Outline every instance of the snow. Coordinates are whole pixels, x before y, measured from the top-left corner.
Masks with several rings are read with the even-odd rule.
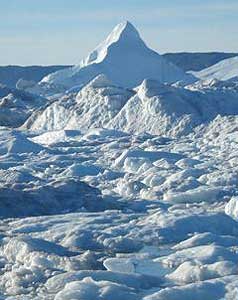
[[[210,202],[217,201],[219,197],[219,193],[223,192],[222,191],[221,189],[217,188],[200,187],[196,188],[195,186],[195,188],[191,190],[187,190],[186,192],[174,193],[167,193],[163,196],[165,201],[181,203],[197,202],[208,201]]]
[[[48,76],[48,81],[35,85],[28,82],[20,82],[18,87],[41,88],[41,93],[54,93],[46,99],[17,90],[0,89],[2,108],[8,106],[9,110],[2,110],[12,122],[0,127],[0,299],[17,300],[103,299],[166,300],[236,299],[238,295],[238,224],[237,220],[238,186],[238,88],[236,80],[222,81],[211,79],[186,85],[179,83],[169,84],[154,78],[136,77],[136,71],[148,77],[147,70],[166,64],[164,79],[169,73],[168,64],[162,61],[159,55],[146,47],[135,28],[129,23],[123,23],[116,28],[106,41],[84,60],[81,66]],[[122,73],[117,63],[124,68],[127,61],[125,57],[127,52],[131,63],[137,63],[138,67]],[[72,81],[78,84],[65,94],[66,85],[58,95],[58,80],[62,80],[71,86]],[[140,84],[135,89],[129,89],[116,80],[128,80],[128,85]],[[141,73],[141,56],[145,58],[145,70]],[[18,124],[18,114],[13,118],[17,109],[23,117]],[[105,70],[94,71],[104,64]],[[172,75],[177,78],[177,68]],[[122,76],[114,78],[111,73]],[[72,78],[72,71],[76,73]]]
[[[225,209],[225,213],[230,216],[236,220],[237,220],[238,216],[238,197],[232,197],[228,203],[226,204]]]
[[[41,97],[34,95],[30,94],[26,92],[0,85],[0,126],[6,126],[15,128],[18,127],[24,123],[34,110],[45,104],[47,100]]]
[[[180,265],[176,270],[167,276],[168,279],[174,282],[176,282],[180,284],[187,284],[199,281],[202,281],[214,278],[224,277],[224,276],[236,274],[236,264],[229,261],[222,260],[224,261],[220,262],[216,262],[211,264],[206,264],[191,262],[185,262]]]
[[[104,127],[120,110],[126,102],[129,97],[134,93],[132,92],[113,85],[103,74],[101,74],[95,78],[76,95],[74,94],[70,94],[59,99],[50,104],[41,111],[38,111],[29,118],[23,126],[23,128],[29,128],[32,130],[40,130],[79,129],[85,129],[99,127]]]
[[[197,72],[190,72],[196,77],[205,80],[212,79],[216,79],[225,81],[231,79],[235,79],[238,75],[238,58],[236,55],[235,57],[229,58],[221,61],[207,68]]]
[[[191,85],[186,89],[178,87],[172,87],[168,85],[164,85],[158,82],[150,80],[144,80],[138,89],[137,94],[128,100],[126,104],[116,116],[106,125],[110,128],[137,133],[145,131],[152,134],[171,136],[176,136],[189,133],[192,129],[200,124],[211,120],[219,114],[224,115],[237,113],[237,93],[236,89],[232,90],[228,89],[210,87],[206,88],[200,87],[199,89],[196,85]]]
[[[40,146],[40,145],[29,140],[23,133],[17,131],[13,131],[9,134],[4,134],[2,135],[2,139],[0,142],[0,151],[1,155],[10,154],[19,154],[24,153],[22,154],[29,153],[38,153],[44,150],[44,147]]]
[[[0,287],[8,299],[70,299],[79,297],[83,299],[109,299],[113,297],[132,299],[179,299],[183,297],[194,299],[213,297],[218,300],[232,294],[237,277],[238,224],[236,220],[235,209],[237,194],[237,143],[234,138],[237,128],[236,116],[218,116],[214,120],[195,129],[194,133],[178,138],[169,138],[143,133],[137,135],[111,129],[96,128],[87,130],[60,130],[41,132],[1,129],[0,133],[1,157],[1,213],[4,218],[0,223],[3,234],[0,249],[0,266],[2,273],[0,277]],[[106,81],[100,81],[100,90]]]
[[[94,281],[90,278],[85,277],[82,281],[72,282],[68,283],[63,290],[56,295],[55,300],[61,300],[80,299],[84,300],[105,299],[112,299],[119,300],[123,298],[130,300],[135,300],[139,299],[134,290],[125,286],[106,281]]]
[[[194,300],[201,300],[199,299],[210,300],[210,299],[219,300],[225,293],[225,286],[223,282],[204,281],[204,282],[193,284],[189,284],[181,287],[179,286],[164,289],[160,291],[146,297],[142,299],[145,300],[177,300],[181,299]]]
[[[117,85],[127,88],[132,88],[138,85],[146,78],[156,79],[162,82],[167,82],[171,83],[179,80],[189,82],[194,81],[194,76],[186,74],[186,73],[171,63],[166,61],[162,56],[147,47],[134,26],[129,22],[123,22],[115,27],[109,36],[94,50],[76,66],[47,75],[40,83],[44,83],[64,86],[69,89],[75,86],[84,85],[100,74],[103,73],[113,82]]]
[[[58,130],[62,129],[73,130],[83,130],[91,128],[102,128],[115,129],[126,132],[135,133],[141,133],[146,132],[152,134],[170,137],[179,136],[190,133],[193,129],[199,125],[212,120],[219,115],[224,116],[238,114],[237,102],[238,98],[238,89],[236,86],[223,84],[197,85],[196,83],[185,88],[163,84],[157,81],[146,79],[134,92],[117,86],[110,81],[105,75],[100,74],[80,90],[79,94],[71,93],[59,98],[32,114],[22,127],[35,131]]]

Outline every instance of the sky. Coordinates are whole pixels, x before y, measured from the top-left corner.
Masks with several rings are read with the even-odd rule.
[[[238,52],[238,0],[0,0],[0,65],[28,65],[77,64],[108,35],[116,24],[126,20],[130,21],[139,31],[147,45],[160,53],[171,52],[202,52],[215,51]]]

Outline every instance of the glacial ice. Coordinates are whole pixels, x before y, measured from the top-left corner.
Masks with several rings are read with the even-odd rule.
[[[200,299],[221,299],[235,292],[234,286],[237,281],[237,270],[238,224],[236,220],[236,202],[237,142],[231,143],[237,130],[235,117],[224,117],[220,116],[203,128],[183,138],[164,138],[148,134],[130,134],[110,129],[64,130],[41,132],[13,132],[5,128],[1,128],[1,213],[4,218],[1,222],[0,268],[1,268],[0,284],[3,299],[91,299],[111,299],[115,294],[126,299]]]
[[[46,84],[63,86],[69,89],[78,86],[84,85],[100,74],[103,73],[114,83],[125,88],[133,88],[140,84],[145,78],[153,78],[163,82],[167,82],[172,83],[177,81],[192,82],[196,80],[191,74],[187,74],[179,68],[166,60],[156,52],[147,47],[134,26],[129,22],[122,22],[116,26],[106,39],[84,59],[80,63],[80,64],[73,67],[58,71],[48,75],[42,79],[41,84]]]
[[[158,54],[147,48],[134,27],[129,23],[123,23],[116,27],[110,36],[78,66],[51,74],[38,84],[19,82],[18,87],[49,97],[47,99],[18,90],[0,89],[1,122],[0,133],[0,299],[15,300],[74,300],[78,299],[107,300],[117,299],[146,300],[213,300],[236,299],[238,295],[238,197],[237,187],[238,183],[238,87],[236,79],[222,82],[214,78],[185,84],[182,79],[190,79],[182,71],[164,61]],[[130,67],[130,73],[124,71]]]
[[[221,61],[216,64],[209,67],[198,72],[191,72],[192,74],[198,78],[208,80],[216,79],[226,81],[226,80],[230,80],[237,79],[238,73],[237,69],[238,65],[238,58],[236,55],[235,57],[229,58]]]

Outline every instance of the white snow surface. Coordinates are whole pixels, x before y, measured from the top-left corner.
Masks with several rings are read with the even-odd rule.
[[[83,87],[79,93],[70,93],[56,99],[34,113],[30,117],[22,127],[34,131],[67,129],[74,130],[74,129],[81,130],[104,127],[137,134],[144,132],[152,134],[168,136],[180,136],[192,132],[195,127],[210,121],[219,115],[233,115],[238,114],[238,85],[234,82],[224,83],[220,81],[213,81],[196,83],[185,87],[163,84],[158,81],[149,79],[144,80],[141,85],[134,90],[130,90],[122,88],[116,85],[109,80],[106,75],[100,74],[84,87]]]
[[[189,72],[192,74],[196,77],[204,80],[211,79],[216,79],[224,81],[238,77],[238,56],[230,58],[221,61],[207,68],[197,72]]]
[[[81,90],[78,94],[72,93],[62,97],[52,102],[42,109],[35,112],[26,122],[23,127],[34,131],[45,130],[72,129],[85,129],[99,127],[105,127],[112,118],[117,114],[127,101],[134,93],[133,92],[116,86],[108,80],[106,76],[102,74],[100,74]]]
[[[80,86],[84,85],[101,73],[105,74],[107,77],[117,85],[127,88],[131,88],[137,86],[146,78],[150,78],[158,80],[161,82],[166,82],[170,83],[178,81],[194,81],[194,77],[191,75],[186,73],[178,67],[167,61],[157,53],[147,47],[136,29],[130,22],[126,21],[117,25],[106,39],[84,59],[77,65],[71,68],[64,69],[48,75],[42,79],[41,83],[44,83],[64,86],[69,89],[75,86]]]
[[[236,220],[238,219],[238,197],[232,197],[225,207],[225,211],[227,215],[229,215]]]
[[[29,117],[33,111],[47,103],[47,100],[43,98],[26,92],[11,88],[5,86],[0,84],[0,126],[4,126],[11,127],[15,128],[21,126]]]
[[[225,81],[211,78],[186,85],[182,82],[168,84],[184,76],[181,71],[164,61],[158,54],[147,48],[134,27],[129,23],[123,23],[116,27],[109,37],[77,67],[53,74],[35,86],[33,82],[19,82],[19,88],[25,88],[52,96],[46,99],[20,91],[0,88],[0,112],[10,123],[0,123],[0,152],[0,299],[9,300],[153,300],[233,300],[238,298],[238,82],[236,78]],[[64,88],[74,87],[65,94]],[[126,65],[130,70],[124,73]]]
[[[176,299],[233,299],[238,296],[237,283],[238,241],[237,204],[238,167],[237,146],[238,123],[237,116],[217,116],[211,123],[200,125],[192,134],[171,138],[146,133],[130,134],[112,129],[91,129],[82,131],[74,129],[47,131],[41,133],[0,128],[0,188],[1,234],[0,257],[0,289],[2,299],[57,299],[134,299]],[[101,93],[106,80],[103,76],[99,81],[94,82]],[[141,96],[154,97],[141,88],[136,92]],[[118,88],[110,87],[118,93]]]

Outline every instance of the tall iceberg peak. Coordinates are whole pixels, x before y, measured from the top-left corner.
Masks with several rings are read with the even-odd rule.
[[[140,44],[141,44],[143,48],[145,45],[139,34],[137,30],[130,22],[126,21],[121,23],[114,27],[112,31],[105,40],[86,57],[86,59],[82,60],[80,64],[81,67],[84,67],[94,63],[99,63],[103,61],[108,53],[109,49],[112,45],[116,46],[118,48],[128,46],[126,47],[133,46],[132,47],[139,43]]]
[[[105,40],[84,59],[82,60],[80,64],[69,69],[65,69],[49,75],[42,80],[43,83],[61,85],[68,89],[77,86],[84,86],[100,74],[105,74],[108,79],[117,85],[126,88],[133,88],[141,84],[145,78],[150,78],[159,81],[162,83],[173,83],[178,81],[187,82],[193,81],[193,76],[187,74],[182,70],[176,66],[168,62],[161,56],[158,53],[146,46],[145,42],[141,39],[140,35],[135,27],[130,22],[126,21],[117,25]]]
[[[139,33],[135,27],[128,21],[124,22],[123,22],[114,27],[113,31],[110,33],[107,39],[108,42],[115,42],[119,40],[121,38],[136,39],[140,39],[140,37]]]

